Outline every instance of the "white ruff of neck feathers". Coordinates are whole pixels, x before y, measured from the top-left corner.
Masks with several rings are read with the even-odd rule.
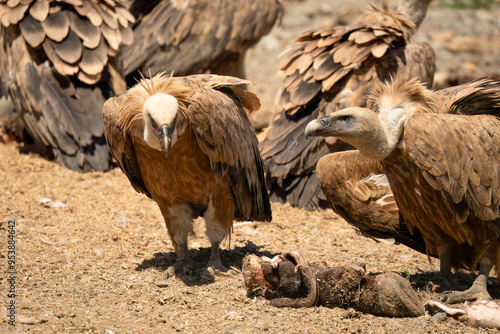
[[[385,130],[386,134],[387,142],[388,154],[394,150],[400,140],[406,118],[406,116],[403,108],[396,108],[390,110],[387,112],[380,112],[379,118]]]
[[[151,96],[144,102],[143,111],[145,123],[144,134],[144,141],[151,147],[161,151],[159,140],[151,124],[150,117],[153,119],[157,126],[166,125],[170,126],[174,123],[178,113],[179,107],[177,100],[174,96],[162,93],[158,93]]]

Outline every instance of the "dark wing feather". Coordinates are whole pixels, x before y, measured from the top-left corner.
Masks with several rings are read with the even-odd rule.
[[[136,157],[134,150],[134,145],[129,133],[125,131],[123,122],[120,121],[120,115],[123,96],[111,98],[104,103],[102,112],[104,131],[111,153],[121,169],[127,176],[136,191],[145,194],[150,198],[152,197],[145,185],[142,176]]]
[[[0,68],[2,78],[9,78],[10,95],[28,132],[38,144],[51,149],[56,158],[63,165],[71,169],[82,171],[110,169],[111,159],[104,137],[102,125],[102,106],[106,98],[121,92],[125,86],[124,80],[118,76],[114,67],[112,57],[121,43],[131,43],[122,32],[131,31],[132,16],[113,1],[101,1],[82,0],[73,2],[54,2],[49,5],[47,1],[33,1],[9,4],[13,7],[2,5],[2,18]],[[9,13],[15,10],[15,15]],[[116,11],[120,7],[123,11]]]
[[[182,79],[201,86],[193,91],[187,113],[193,131],[203,152],[208,156],[213,167],[220,168],[223,174],[227,175],[231,180],[231,185],[239,213],[236,218],[243,219],[271,220],[271,210],[265,185],[264,166],[258,150],[258,141],[248,118],[246,108],[250,113],[260,106],[258,99],[253,93],[239,89],[237,85],[247,84],[247,81],[230,77],[201,75],[188,77]]]
[[[137,70],[143,73],[173,72],[179,76],[210,71],[212,73],[236,75],[240,55],[244,54],[245,50],[257,43],[260,38],[268,33],[277,19],[281,16],[282,8],[277,0],[259,0],[255,1],[233,0],[214,1],[206,0],[191,0],[189,1],[163,1],[142,17],[134,29],[136,43],[124,48],[121,55],[124,71],[127,76]]]
[[[428,44],[409,44],[409,39],[415,30],[407,18],[393,12],[375,10],[364,16],[354,25],[306,32],[297,41],[282,57],[280,62],[281,70],[285,76],[277,101],[274,118],[264,139],[259,146],[268,171],[268,186],[273,200],[286,201],[296,206],[313,209],[325,203],[319,187],[313,182],[300,182],[292,179],[299,178],[314,179],[314,167],[319,159],[327,153],[351,149],[349,145],[320,137],[307,140],[303,133],[305,126],[312,120],[351,106],[365,106],[367,96],[377,81],[387,79],[398,72],[411,71],[412,75],[431,85],[435,66],[434,53]]]
[[[489,77],[487,78],[481,78],[468,83],[453,87],[445,90],[453,92],[452,94],[447,94],[448,99],[445,99],[446,106],[448,113],[469,115],[478,114],[483,114],[500,115],[500,77]]]

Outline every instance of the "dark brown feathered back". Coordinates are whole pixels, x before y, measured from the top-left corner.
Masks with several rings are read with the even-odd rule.
[[[17,28],[30,48],[37,50],[42,48],[45,55],[59,73],[63,75],[75,75],[81,81],[90,85],[97,83],[101,78],[109,62],[111,57],[115,56],[122,44],[132,44],[133,40],[132,25],[134,18],[128,11],[113,1],[82,0],[62,2],[57,2],[38,0],[16,2],[8,1],[0,5],[1,19],[2,25],[6,30],[10,27]]]
[[[110,167],[111,159],[103,134],[101,111],[104,100],[115,94],[123,92],[126,87],[125,83],[113,61],[121,45],[133,43],[133,36],[131,26],[134,19],[128,11],[114,1],[83,0],[67,1],[29,0],[25,1],[0,1],[1,32],[0,75],[10,88],[9,93],[22,119],[27,131],[37,144],[49,149],[57,160],[63,165],[71,169],[82,171],[97,170],[106,170]]]
[[[279,64],[281,72],[285,76],[277,100],[273,119],[265,138],[261,143],[260,149],[268,171],[268,185],[273,200],[289,202],[293,205],[310,209],[325,204],[314,173],[315,165],[319,158],[328,153],[353,148],[345,143],[320,137],[306,139],[303,132],[306,125],[312,120],[351,106],[365,106],[367,97],[376,82],[387,79],[399,72],[406,72],[431,86],[435,68],[434,52],[427,43],[409,43],[415,31],[415,25],[401,12],[372,7],[371,11],[363,16],[355,24],[306,32],[282,56]]]
[[[221,74],[242,76],[240,60],[246,50],[257,43],[261,37],[269,33],[274,24],[281,16],[283,10],[278,0],[257,0],[253,1],[235,0],[198,0],[162,1],[154,8],[136,5],[145,1],[137,0],[132,5],[131,9],[139,19],[134,30],[136,43],[124,48],[121,57],[125,74],[128,75],[137,70],[146,73],[154,74],[165,71],[169,72],[173,70],[175,75],[179,76],[207,72]]]

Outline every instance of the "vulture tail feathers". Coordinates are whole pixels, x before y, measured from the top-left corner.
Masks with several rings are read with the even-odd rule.
[[[473,93],[467,90],[469,93],[455,101],[450,108],[450,113],[457,114],[475,115],[476,114],[488,114],[498,116],[500,116],[500,77],[494,77],[490,78],[485,78],[479,79],[463,85],[465,89],[468,86],[472,86]]]

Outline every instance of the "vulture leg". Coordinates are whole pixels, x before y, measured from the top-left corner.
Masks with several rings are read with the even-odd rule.
[[[450,304],[459,303],[467,301],[474,301],[478,299],[490,300],[492,299],[490,295],[487,290],[487,283],[489,274],[492,268],[491,262],[486,259],[480,261],[479,274],[470,288],[464,291],[456,292],[458,291],[447,293],[443,295],[442,300]]]
[[[427,291],[437,292],[441,292],[445,290],[449,289],[453,287],[453,282],[451,270],[451,260],[452,254],[451,249],[447,248],[441,253],[439,257],[440,261],[440,271],[437,284],[433,282],[429,282],[426,287]]]
[[[173,209],[165,215],[165,220],[170,237],[173,245],[178,257],[176,263],[167,269],[166,275],[169,276],[174,272],[178,272],[182,271],[185,275],[193,275],[194,262],[189,255],[188,244],[188,236],[192,231],[192,214],[189,207],[180,206]]]
[[[234,205],[232,201],[232,196],[227,188],[220,188],[222,192],[227,193],[227,196],[221,196],[216,200],[213,198],[204,216],[206,223],[206,234],[211,243],[211,251],[210,258],[206,267],[202,270],[201,275],[206,276],[212,276],[214,273],[227,272],[227,270],[222,263],[219,250],[220,244],[232,226],[234,214]]]
[[[191,275],[193,274],[194,262],[191,258],[189,254],[188,246],[187,245],[187,241],[179,244],[178,258],[175,264],[172,266],[168,269],[172,270],[171,267],[176,272],[182,271],[184,275]]]
[[[222,272],[226,272],[227,270],[222,263],[221,258],[220,260],[220,255],[219,251],[220,241],[213,241],[211,245],[211,252],[209,261],[206,268],[210,267],[216,272],[220,271]]]

